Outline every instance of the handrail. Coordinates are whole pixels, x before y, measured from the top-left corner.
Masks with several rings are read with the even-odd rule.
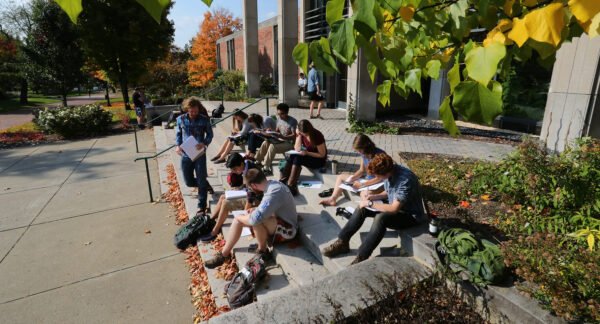
[[[148,163],[148,159],[152,159],[157,157],[163,154],[178,145],[174,144],[151,156],[139,157],[133,160],[136,162],[139,160],[144,160],[145,164],[147,177],[148,187],[150,198],[150,202],[154,202],[152,192],[149,171]],[[269,99],[273,99],[278,97],[272,96],[267,96],[259,98],[253,102],[240,109],[235,112],[231,113],[224,117],[218,120],[213,123],[211,123],[211,127],[213,127],[217,124],[231,117],[238,111],[242,111],[262,101],[262,100],[266,100],[266,116],[270,115],[269,114]],[[136,150],[137,148],[137,135],[136,137]]]

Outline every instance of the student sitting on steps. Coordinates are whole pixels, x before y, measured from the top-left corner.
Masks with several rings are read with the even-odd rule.
[[[360,168],[353,174],[341,174],[337,177],[335,187],[331,196],[331,197],[321,200],[318,204],[329,206],[335,206],[338,198],[342,193],[343,189],[338,186],[344,182],[352,183],[353,188],[358,189],[372,185],[384,181],[381,177],[366,174],[366,182],[362,183],[358,181],[365,173],[367,165],[376,154],[385,154],[385,151],[378,149],[369,137],[360,133],[355,138],[353,142],[353,149],[361,155],[361,161]],[[375,191],[369,191],[373,194],[379,193],[383,189],[379,189]],[[367,194],[367,191],[361,191],[361,199]]]
[[[349,242],[351,238],[360,228],[367,217],[374,217],[373,223],[367,236],[359,247],[357,256],[350,265],[358,263],[368,259],[384,237],[387,228],[400,229],[417,225],[424,220],[425,216],[419,189],[419,182],[417,176],[410,170],[400,165],[396,165],[388,154],[377,154],[367,166],[367,173],[382,177],[384,181],[385,192],[375,195],[370,195],[362,199],[359,206],[345,225],[341,230],[336,241],[321,252],[324,256],[331,257],[349,252]],[[378,203],[374,201],[387,199],[389,203]],[[378,213],[367,209],[368,206],[382,212]]]
[[[325,167],[327,157],[327,149],[324,136],[320,131],[314,128],[308,120],[301,120],[298,125],[296,141],[294,145],[294,150],[300,152],[299,154],[292,154],[287,159],[286,164],[279,181],[287,184],[294,196],[298,195],[297,183],[303,166],[313,169]],[[306,150],[301,150],[303,146]]]
[[[289,106],[284,103],[277,104],[277,122],[275,131],[279,133],[274,135],[278,138],[276,139],[268,139],[263,142],[255,157],[257,163],[262,163],[264,167],[263,167],[262,171],[268,176],[272,175],[272,164],[276,154],[285,152],[294,149],[294,143],[296,135],[296,131],[298,123],[296,119],[289,115]]]
[[[241,111],[236,111],[233,117],[234,121],[232,122],[238,124],[238,128],[234,128],[232,135],[235,138],[227,138],[221,147],[219,151],[216,156],[210,160],[217,164],[224,163],[226,158],[231,151],[235,145],[240,145],[246,141],[251,130],[255,127],[251,125],[248,120],[248,116],[245,112]],[[239,125],[241,125],[241,129],[239,129]]]
[[[214,268],[222,264],[231,257],[232,250],[239,239],[241,235],[243,227],[251,227],[258,242],[258,247],[256,252],[257,256],[266,262],[271,259],[271,254],[267,245],[288,241],[296,237],[298,218],[294,199],[288,188],[283,184],[277,181],[268,181],[263,173],[258,170],[252,169],[247,172],[244,178],[247,186],[256,193],[263,193],[263,197],[258,207],[247,210],[246,214],[237,216],[233,221],[226,238],[226,243],[222,251],[218,253],[215,257],[205,262],[205,266],[210,269]]]
[[[264,141],[264,135],[266,131],[275,131],[276,127],[276,123],[274,119],[269,116],[262,117],[261,115],[257,114],[250,114],[248,121],[255,128],[250,133],[248,137],[247,148],[247,154],[243,157],[246,159],[254,159],[257,149],[261,146]]]
[[[240,180],[232,179],[229,184],[232,188],[232,190],[247,190],[247,198],[230,199],[226,199],[225,193],[221,195],[217,204],[211,216],[212,219],[217,219],[216,223],[211,233],[210,233],[205,236],[200,238],[203,242],[208,242],[215,238],[218,234],[229,213],[235,210],[249,209],[259,202],[262,197],[243,184],[243,176],[250,170],[254,169],[259,170],[251,160],[244,160],[242,156],[238,153],[233,153],[228,156],[226,163],[226,167],[229,168],[231,172],[229,178],[236,178],[238,175]]]

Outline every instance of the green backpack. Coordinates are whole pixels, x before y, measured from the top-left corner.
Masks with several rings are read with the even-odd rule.
[[[484,239],[479,240],[468,230],[457,228],[452,228],[441,231],[438,237],[438,241],[436,250],[442,250],[445,256],[439,258],[445,265],[454,264],[458,267],[453,271],[457,273],[465,270],[469,275],[469,281],[482,286],[500,283],[506,278],[506,268],[503,256],[498,246]]]

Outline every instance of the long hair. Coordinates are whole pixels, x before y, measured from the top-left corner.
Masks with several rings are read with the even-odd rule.
[[[308,120],[304,119],[299,122],[297,127],[299,131],[305,134],[307,134],[311,142],[312,142],[314,134],[315,134],[315,129],[312,124]]]
[[[248,117],[248,122],[256,125],[256,128],[260,128],[259,129],[263,127],[263,118],[261,115],[253,113]]]
[[[357,134],[353,142],[353,147],[355,150],[359,150],[363,151],[365,155],[372,156],[374,155],[376,151],[376,147],[372,140],[367,136],[363,134]]]
[[[190,106],[191,107],[198,107],[199,109],[199,113],[208,116],[208,114],[206,108],[202,105],[201,100],[201,99],[195,96],[192,96],[184,100],[182,105],[182,109],[184,112],[188,112]]]

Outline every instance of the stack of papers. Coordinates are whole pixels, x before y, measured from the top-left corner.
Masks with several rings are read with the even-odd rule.
[[[194,161],[199,157],[205,152],[205,147],[200,150],[198,150],[195,146],[199,144],[193,136],[189,136],[181,145],[182,150],[183,150],[192,161]]]
[[[285,154],[290,155],[296,155],[301,154],[301,151],[290,150],[290,151],[285,152]]]
[[[237,134],[235,135],[234,135],[227,137],[231,140],[241,137],[243,135]]]
[[[245,198],[247,197],[247,193],[246,190],[228,190],[230,191],[225,191],[225,196],[227,200],[232,199]]]
[[[242,237],[251,235],[251,231],[249,227],[243,227],[241,235]],[[232,216],[233,214],[234,218],[239,215],[245,215],[247,211],[243,210],[238,210],[236,211],[232,211]]]
[[[350,191],[356,193],[360,192],[361,191],[365,191],[367,190],[372,191],[380,188],[385,183],[381,182],[378,182],[380,183],[377,183],[367,187],[363,187],[358,189],[356,189],[351,186],[347,185],[343,183],[339,185],[339,188]],[[360,180],[361,183],[367,182],[364,180]]]

